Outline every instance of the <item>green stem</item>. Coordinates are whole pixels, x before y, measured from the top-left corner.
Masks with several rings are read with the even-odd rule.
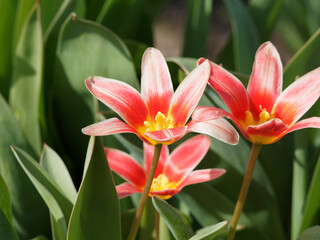
[[[155,213],[155,240],[159,240],[159,223],[160,221],[159,222],[160,218],[159,220],[160,217],[158,212],[156,210]]]
[[[140,221],[149,193],[152,183],[157,167],[160,156],[162,145],[163,144],[158,144],[155,146],[153,158],[148,174],[144,188],[139,203],[134,220],[133,221],[130,232],[128,238],[128,240],[134,240],[137,233]]]
[[[250,184],[254,168],[261,148],[261,144],[253,144],[247,168],[238,198],[231,222],[227,240],[233,240],[235,235],[237,224],[243,208],[246,198]]]

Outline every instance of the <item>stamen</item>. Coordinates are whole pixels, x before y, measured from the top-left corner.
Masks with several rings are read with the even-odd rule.
[[[167,127],[166,124],[166,117],[163,113],[162,114],[159,110],[155,118],[156,126],[156,130],[161,130],[166,128]]]
[[[265,110],[267,109],[261,109],[262,111],[259,115],[259,124],[266,122],[269,120],[270,120],[271,117],[268,111]]]
[[[169,182],[168,178],[163,174],[159,174],[158,177],[153,179],[152,185],[150,191],[160,191],[166,189],[172,189],[176,188],[176,184],[174,183]]]

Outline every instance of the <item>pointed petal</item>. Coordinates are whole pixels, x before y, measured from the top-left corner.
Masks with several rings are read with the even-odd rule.
[[[204,121],[196,121],[192,120],[187,124],[188,128],[188,132],[195,132],[199,133],[206,134],[228,144],[235,145],[239,142],[239,136],[237,132],[231,124],[224,119],[220,118],[221,119],[215,119]]]
[[[131,127],[125,123],[116,118],[110,118],[88,126],[82,129],[82,132],[87,135],[96,136],[103,136],[120,133],[133,133],[137,134],[137,132]]]
[[[149,132],[145,133],[144,135],[157,143],[160,143],[168,145],[184,136],[187,132],[187,128],[185,125],[184,127],[170,128],[157,131]]]
[[[272,112],[275,116],[281,119],[286,125],[291,125],[297,121],[309,110],[312,105],[316,102],[320,95],[320,67],[319,67],[303,76],[290,85],[279,97],[276,102]]]
[[[276,100],[282,91],[282,65],[280,57],[276,49],[271,42],[266,42],[260,46],[256,54],[252,72],[249,83],[247,88],[248,94],[252,102],[256,109],[265,108],[270,113]]]
[[[172,197],[174,195],[181,191],[181,189],[177,189],[179,188],[175,189],[166,189],[158,191],[151,191],[150,193],[151,197],[152,195],[156,195],[163,199],[168,199]]]
[[[160,51],[154,48],[148,48],[145,52],[142,59],[142,63],[141,90],[141,94],[148,106],[151,118],[154,119],[158,112],[159,111],[164,114],[167,115],[173,93],[173,87],[170,75],[167,64],[163,56]]]
[[[119,199],[121,199],[128,196],[138,192],[139,193],[143,192],[142,191],[142,190],[130,184],[125,182],[126,183],[119,184],[121,185],[116,186],[116,189]]]
[[[173,120],[175,126],[183,126],[186,122],[197,105],[204,91],[208,81],[210,70],[209,63],[206,61],[200,65],[196,68],[190,73],[186,77],[179,86],[174,94],[173,98],[170,105],[169,116],[172,116]]]
[[[246,132],[249,136],[250,138],[249,140],[255,143],[264,144],[269,144],[274,142],[278,140],[280,136],[287,131],[289,127],[285,124],[279,119],[273,119],[259,125],[249,125],[247,128]]]
[[[288,131],[287,133],[302,129],[307,128],[320,128],[320,117],[311,117],[313,118],[309,118],[299,121],[292,126]]]
[[[116,172],[117,174],[129,182],[138,187],[143,187],[145,183],[146,179],[146,174],[142,167],[134,160],[131,156],[124,152],[116,149],[109,148],[105,148],[105,153],[109,164],[112,171]]]
[[[198,135],[191,138],[180,145],[172,152],[164,167],[164,174],[170,182],[177,182],[177,183],[181,181],[196,167],[206,154],[209,149],[210,145],[210,138],[206,136],[202,135]]]
[[[136,129],[141,126],[144,126],[144,122],[147,118],[148,114],[148,110],[146,105],[144,101],[139,94],[134,88],[127,84],[116,80],[99,77],[89,77],[86,81],[86,85],[90,92],[97,98],[106,105],[117,113],[125,121],[132,127]]]
[[[148,144],[144,143],[143,145],[144,151],[144,168],[145,168],[147,173],[148,173],[153,159],[154,150],[155,146],[153,145]],[[163,145],[161,150],[160,157],[156,171],[154,178],[157,178],[158,175],[163,173],[163,167],[169,155],[169,150],[167,146],[165,145]]]
[[[200,106],[199,108],[198,106],[192,115],[192,120],[197,121],[204,121],[221,118],[224,117],[232,118],[232,115],[229,113],[219,108],[212,107],[206,106]]]
[[[179,186],[178,188],[181,189],[186,186],[189,185],[204,182],[210,181],[219,177],[225,173],[227,171],[224,169],[203,169],[201,170],[197,170],[190,173],[186,178]]]
[[[229,109],[236,119],[245,120],[245,113],[249,108],[249,103],[248,96],[246,90],[240,80],[237,79],[237,78],[220,66],[212,62],[210,62],[211,69],[209,81],[209,85],[217,92]],[[197,63],[201,63],[205,59],[200,59]]]

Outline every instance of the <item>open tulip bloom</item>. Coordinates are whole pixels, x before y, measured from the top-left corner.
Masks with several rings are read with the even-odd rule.
[[[120,81],[96,76],[90,77],[86,80],[86,86],[93,95],[117,113],[126,123],[116,118],[111,118],[82,129],[83,133],[88,135],[101,136],[119,133],[134,133],[145,142],[152,145],[161,144],[170,144],[184,136],[188,132],[195,132],[204,133],[230,144],[237,144],[239,136],[232,126],[225,120],[221,118],[211,119],[207,121],[187,121],[198,103],[202,95],[207,84],[210,72],[210,66],[208,61],[204,61],[185,78],[174,93],[170,75],[166,62],[160,51],[154,48],[148,48],[143,55],[142,64],[141,91],[141,95],[131,86]]]
[[[203,135],[199,135],[189,139],[180,145],[169,155],[169,151],[166,145],[162,146],[160,158],[152,184],[149,196],[156,195],[164,199],[167,199],[180,192],[183,187],[193,184],[212,180],[220,176],[225,173],[225,169],[212,169],[192,170],[196,167],[206,154],[210,146],[210,138]],[[106,156],[111,169],[124,179],[128,182],[126,182],[121,184],[116,187],[119,198],[123,198],[130,195],[138,192],[142,192],[145,184],[147,175],[152,161],[154,146],[144,143],[144,156],[143,167],[141,166],[125,152],[115,149],[109,148],[105,148]]]
[[[282,65],[279,54],[276,49],[270,42],[265,42],[258,50],[256,54],[252,73],[246,91],[243,85],[237,78],[217,64],[210,62],[211,70],[209,85],[218,93],[229,109],[231,113],[225,111],[220,109],[208,107],[201,107],[197,108],[193,115],[193,119],[199,121],[204,121],[217,116],[224,116],[230,118],[236,125],[242,133],[245,138],[254,143],[261,144],[269,144],[277,141],[287,133],[304,128],[320,128],[320,117],[313,117],[297,122],[312,105],[316,102],[320,95],[320,67],[306,74],[298,79],[282,92]],[[206,59],[200,59],[198,63],[201,64]]]

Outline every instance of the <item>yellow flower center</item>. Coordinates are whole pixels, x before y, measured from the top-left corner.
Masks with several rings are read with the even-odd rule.
[[[255,120],[251,112],[248,109],[245,113],[245,121],[241,122],[242,127],[245,129],[250,125],[258,125],[266,122],[273,118],[273,117],[264,107],[263,109],[260,105],[260,109],[261,111],[259,115],[259,120]]]
[[[156,177],[158,178],[154,178],[150,189],[150,192],[156,191],[160,191],[166,189],[176,189],[177,185],[177,183],[169,182],[168,178],[163,174],[160,174]],[[164,199],[167,199],[171,197],[170,195],[160,195],[158,196]],[[151,196],[153,195],[148,194]]]
[[[164,114],[159,111],[158,112],[154,120],[155,121],[144,121],[144,124],[146,128],[146,132],[149,132],[161,130],[174,127],[171,119],[166,117]]]

